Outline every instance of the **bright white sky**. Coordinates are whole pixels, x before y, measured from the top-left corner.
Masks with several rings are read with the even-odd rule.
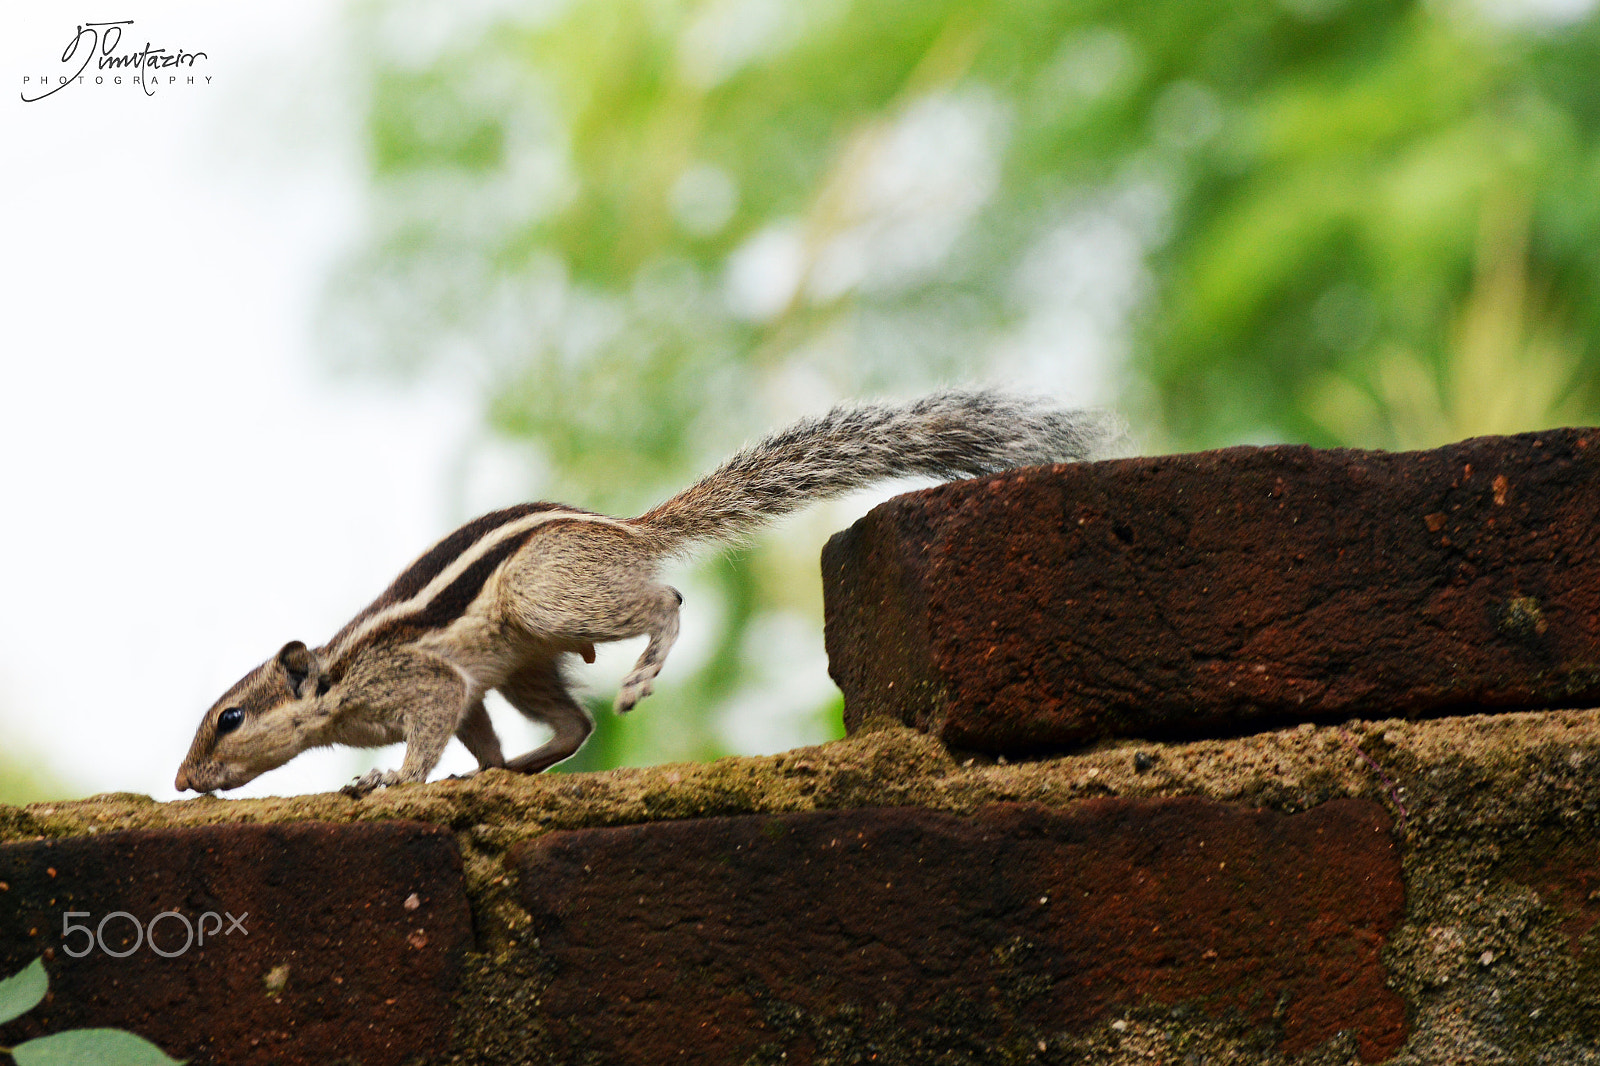
[[[333,59],[336,5],[305,0],[249,5],[147,0],[111,8],[15,0],[0,11],[0,211],[0,474],[5,503],[0,550],[0,743],[43,761],[77,793],[125,789],[171,799],[173,773],[202,710],[243,672],[288,639],[321,640],[443,530],[447,469],[472,439],[474,411],[466,394],[340,390],[316,372],[309,325],[316,292],[353,216],[355,168],[317,124],[341,121],[316,95],[337,101],[336,69],[306,60],[308,52]],[[53,73],[80,20],[133,17],[139,43],[209,53],[193,70],[213,83],[164,85],[151,97],[130,84],[74,84],[41,102],[21,102],[22,77]],[[254,784],[253,792],[286,793],[330,788],[355,770],[359,755],[315,752]]]

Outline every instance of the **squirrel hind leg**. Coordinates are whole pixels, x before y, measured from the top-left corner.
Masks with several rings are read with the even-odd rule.
[[[593,720],[585,709],[571,694],[561,676],[559,663],[551,658],[523,666],[498,688],[508,702],[525,717],[549,726],[555,732],[551,739],[536,749],[499,764],[512,771],[530,774],[538,773],[574,755],[581,747],[594,728]]]
[[[639,631],[649,634],[649,641],[632,669],[622,682],[615,703],[617,714],[626,713],[652,692],[654,682],[679,634],[679,608],[682,602],[682,595],[669,586],[661,585],[654,588],[647,604],[639,616],[644,623]]]
[[[508,619],[523,629],[537,646],[575,652],[589,660],[593,645],[648,635],[648,645],[620,686],[616,710],[624,714],[650,693],[666,657],[678,635],[681,593],[653,579],[654,562],[627,534],[604,527],[589,526],[581,530],[562,528],[534,540],[513,562],[502,585],[502,610]]]

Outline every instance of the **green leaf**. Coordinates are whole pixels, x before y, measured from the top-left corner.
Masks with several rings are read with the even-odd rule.
[[[181,1061],[172,1059],[152,1043],[126,1031],[108,1028],[66,1030],[18,1045],[11,1051],[17,1066],[80,1066],[85,1063],[93,1063],[97,1066],[182,1066]]]
[[[31,1010],[41,1002],[48,990],[48,978],[41,959],[35,959],[29,966],[17,974],[0,981],[0,1024],[4,1024]]]

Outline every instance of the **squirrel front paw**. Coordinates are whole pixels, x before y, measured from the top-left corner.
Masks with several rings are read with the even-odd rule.
[[[378,789],[401,783],[400,771],[382,771],[374,769],[354,780],[339,791],[343,794],[355,798],[360,798]]]

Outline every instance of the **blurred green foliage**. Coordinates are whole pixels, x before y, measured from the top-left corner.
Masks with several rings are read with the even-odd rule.
[[[67,797],[73,794],[70,789],[37,762],[29,762],[10,754],[0,757],[0,804],[19,805]]]
[[[358,3],[351,20],[365,107],[368,228],[329,290],[326,338],[335,362],[362,371],[472,374],[494,432],[526,442],[542,461],[541,493],[615,513],[642,510],[753,434],[844,396],[913,392],[939,380],[1011,381],[1083,400],[1085,363],[1113,364],[1123,403],[1151,449],[1290,439],[1328,445],[1412,446],[1593,418],[1600,378],[1592,355],[1600,326],[1600,23],[1592,11],[1439,0],[1232,0],[1228,3],[1007,0],[538,0],[447,15],[425,5]],[[775,540],[699,571],[696,592],[721,602],[716,645],[694,678],[666,685],[633,734],[603,733],[582,765],[715,754],[715,710],[749,685],[752,662],[785,650],[750,646],[755,621],[773,607],[815,613],[815,539],[799,547]]]

